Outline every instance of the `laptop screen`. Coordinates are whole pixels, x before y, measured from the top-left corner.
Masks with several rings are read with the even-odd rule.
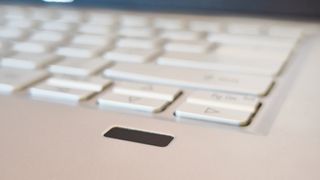
[[[29,2],[34,3],[49,4],[55,4],[60,3],[77,6],[105,7],[116,8],[136,9],[155,10],[176,11],[202,13],[234,13],[259,14],[295,16],[307,16],[320,17],[320,0],[5,0],[1,2],[8,2],[12,3],[13,1],[25,3]],[[55,3],[52,1],[56,1]]]

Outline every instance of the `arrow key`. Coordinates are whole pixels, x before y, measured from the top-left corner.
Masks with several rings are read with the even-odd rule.
[[[238,126],[244,126],[249,124],[253,113],[249,112],[241,111],[212,106],[196,105],[187,103],[183,103],[175,112],[175,115],[180,118],[184,118],[191,119],[208,121],[226,124]]]

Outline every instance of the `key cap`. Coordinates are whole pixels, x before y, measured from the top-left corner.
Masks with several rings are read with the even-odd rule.
[[[89,91],[83,90],[64,88],[58,87],[47,85],[49,84],[42,83],[30,88],[29,93],[32,97],[42,99],[51,99],[57,101],[66,101],[77,102],[90,98],[94,93],[93,91]]]
[[[160,112],[165,109],[165,108],[168,104],[168,102],[167,101],[155,99],[138,97],[132,96],[122,95],[111,93],[107,93],[98,99],[99,106],[104,107],[108,107],[119,108],[128,109],[136,111],[141,111],[145,112],[154,113]]]
[[[31,36],[29,39],[32,41],[38,41],[43,42],[41,41],[52,42],[61,42],[61,43],[67,40],[67,35],[63,33],[59,32],[49,31],[35,31]]]
[[[105,88],[111,84],[111,81],[107,79],[93,76],[92,77],[82,78],[75,77],[59,76],[55,76],[47,79],[46,82],[48,85],[61,88],[65,88],[82,90],[98,92],[102,91]]]
[[[78,34],[80,35],[75,35],[71,42],[73,44],[87,45],[98,46],[108,46],[112,43],[112,39],[109,37],[107,37],[96,35]]]
[[[13,50],[20,52],[33,53],[45,53],[53,50],[58,44],[59,43],[45,42],[37,42],[27,41],[23,41],[21,42],[16,42],[13,46]]]
[[[164,50],[170,52],[177,52],[194,53],[204,53],[208,51],[212,46],[212,44],[206,41],[169,41],[171,42],[167,42],[164,46]]]
[[[148,28],[144,28],[128,27],[123,27],[125,28],[120,28],[118,32],[118,35],[125,37],[138,38],[151,38],[155,36],[156,35],[156,31],[154,29]]]
[[[140,16],[130,15],[130,16],[128,15],[124,15],[126,16],[122,16],[120,20],[120,24],[123,26],[132,27],[145,27],[149,25],[149,21],[148,18]]]
[[[40,24],[40,28],[44,30],[55,31],[66,32],[70,31],[75,27],[71,24],[60,22],[48,21],[50,22],[44,22],[41,26]]]
[[[1,38],[3,39],[16,40],[20,40],[24,38],[25,36],[26,38],[27,32],[20,29],[14,28],[4,27],[0,27],[0,40]]]
[[[157,56],[158,52],[159,51],[153,50],[140,49],[126,48],[116,48],[106,53],[103,57],[108,60],[113,61],[121,62],[138,63],[143,63],[148,61],[152,59]]]
[[[4,17],[11,20],[23,20],[28,18],[28,13],[25,9],[16,7],[9,7],[11,8],[6,7],[4,14]]]
[[[34,20],[41,21],[49,21],[55,18],[55,14],[49,9],[46,9],[43,7],[39,8],[35,8],[35,9],[30,11],[30,18]]]
[[[57,22],[68,23],[80,23],[82,22],[84,18],[80,12],[72,11],[68,10],[65,10],[61,11],[61,9],[58,13],[57,12],[58,16],[56,20]]]
[[[128,95],[139,97],[143,97],[157,99],[169,101],[173,101],[180,93],[181,95],[181,90],[177,88],[157,85],[145,84],[138,83],[118,82],[113,88],[113,93],[119,94]]]
[[[200,38],[203,37],[203,34],[199,33],[200,32],[195,32],[183,30],[165,30],[167,31],[163,31],[160,35],[160,39],[161,38],[172,40],[190,41],[202,39]]]
[[[76,76],[88,76],[94,74],[102,69],[103,69],[110,65],[110,61],[109,61],[102,59],[81,59],[83,60],[69,58],[65,58],[64,60],[58,63],[51,65],[48,70],[52,73],[57,74],[62,74]]]
[[[90,13],[87,15],[88,19],[87,18],[88,22],[88,23],[92,24],[103,25],[114,25],[116,21],[116,18],[109,14],[105,13]]]
[[[291,38],[282,38],[263,36],[243,35],[232,34],[220,33],[213,33],[208,36],[208,40],[215,43],[235,44],[236,45],[245,45],[264,46],[268,46],[278,48],[290,48],[294,46],[296,42],[296,40]]]
[[[180,118],[184,118],[191,119],[207,121],[226,124],[238,126],[243,126],[249,124],[252,114],[249,112],[243,111],[239,111],[228,109],[218,107],[206,106],[196,105],[192,104],[184,103],[175,111],[175,115]]]
[[[295,27],[291,27],[275,26],[271,26],[268,31],[268,34],[271,36],[280,37],[295,38],[299,39],[299,38],[302,34],[303,30],[299,28]]]
[[[280,61],[277,59],[257,59],[241,57],[234,57],[219,55],[187,54],[183,53],[166,53],[157,58],[157,63],[161,65],[199,69],[212,70],[226,72],[232,72],[249,74],[273,76],[278,74],[284,65],[284,61]]]
[[[218,22],[214,22],[207,20],[209,21],[191,21],[189,24],[189,26],[190,30],[198,32],[221,32],[221,26]]]
[[[177,30],[182,29],[186,26],[185,22],[178,19],[161,18],[158,18],[153,21],[154,24],[153,24],[155,28],[165,29],[170,30]]]
[[[58,57],[54,55],[50,54],[43,54],[23,53],[16,53],[11,56],[4,57],[1,62],[1,66],[6,67],[16,68],[25,69],[38,69],[54,62],[58,60]]]
[[[170,67],[162,66],[151,64],[121,64],[119,63],[111,68],[104,71],[105,76],[116,79],[125,79],[123,80],[142,82],[168,85],[184,87],[197,89],[212,90],[232,92],[247,94],[258,95],[264,95],[268,92],[274,80],[270,77],[257,76],[253,76],[231,73],[226,73],[210,71],[205,70],[201,71],[192,69],[187,69],[175,67]]]
[[[259,35],[261,31],[260,32],[260,27],[259,25],[251,24],[238,24],[232,23],[227,26],[227,32],[234,34],[240,34],[255,35]]]
[[[121,38],[117,41],[116,45],[117,47],[122,48],[133,48],[150,49],[154,49],[159,47],[162,43],[162,41],[158,39],[147,39],[129,38]]]
[[[197,92],[192,93],[187,99],[188,103],[201,105],[208,106],[221,107],[221,108],[237,110],[241,111],[245,111],[253,113],[255,112],[259,104],[259,100],[258,97],[254,96],[235,94],[230,93],[214,92],[197,91]]]
[[[65,46],[61,46],[56,50],[56,54],[59,55],[67,57],[80,58],[91,58],[96,56],[102,52],[106,47],[97,46],[87,45],[81,45],[72,44]]]
[[[9,20],[5,25],[9,27],[16,28],[21,28],[25,29],[32,28],[36,26],[36,22],[32,20]]]
[[[78,32],[82,33],[91,34],[100,35],[111,36],[109,35],[113,34],[113,27],[104,25],[93,24],[89,24],[89,23],[87,24],[83,24],[78,27]]]
[[[12,93],[12,92],[20,90],[30,85],[47,77],[49,75],[48,74],[42,71],[33,71],[19,70],[8,68],[1,68],[0,71],[0,92],[5,93]]]

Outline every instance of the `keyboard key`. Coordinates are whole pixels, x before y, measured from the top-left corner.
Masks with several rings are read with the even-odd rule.
[[[98,92],[102,91],[103,89],[111,84],[111,81],[107,79],[98,77],[93,77],[95,76],[84,78],[73,77],[61,76],[57,76],[53,77],[50,77],[50,78],[46,80],[46,83],[51,86],[62,88],[76,89],[80,90],[84,90]]]
[[[126,95],[130,95],[138,97],[143,97],[157,99],[169,101],[173,101],[181,92],[181,90],[177,88],[157,85],[145,84],[138,83],[118,82],[113,88],[113,93]]]
[[[154,22],[154,26],[155,28],[171,30],[177,30],[184,29],[186,25],[185,22],[178,19],[161,18],[158,18],[153,21]]]
[[[252,115],[252,113],[245,111],[240,111],[211,106],[195,105],[194,104],[184,103],[175,111],[175,115],[180,118],[184,118],[191,119],[207,121],[226,124],[238,126],[243,126],[248,124]]]
[[[220,23],[216,22],[208,21],[191,21],[189,24],[189,26],[190,30],[198,32],[221,32],[221,28],[222,30]]]
[[[226,72],[232,72],[249,74],[273,76],[278,74],[282,68],[285,62],[277,59],[251,58],[227,56],[221,55],[214,55],[216,54],[210,55],[197,54],[175,53],[166,53],[157,58],[157,64],[178,67],[183,67],[197,69],[212,70]]]
[[[268,33],[270,36],[281,37],[295,38],[299,38],[302,35],[303,31],[303,30],[297,27],[291,27],[275,26],[271,26],[268,31]]]
[[[199,91],[192,93],[187,99],[188,103],[201,105],[208,106],[221,107],[221,108],[237,110],[242,111],[247,111],[253,113],[255,112],[259,104],[259,100],[258,97],[254,96],[236,94],[217,92],[212,92]]]
[[[150,38],[154,37],[157,33],[154,29],[148,28],[144,28],[128,27],[123,27],[119,29],[118,34],[119,35],[124,37],[139,38]]]
[[[75,35],[71,41],[72,44],[88,45],[97,46],[107,46],[111,44],[112,43],[112,39],[110,37],[106,37],[98,35],[91,35],[85,34],[81,34],[79,35]]]
[[[127,15],[126,15],[121,17],[120,22],[121,26],[134,27],[145,27],[149,25],[149,21],[148,18],[141,16],[129,15],[131,16]]]
[[[213,33],[208,36],[208,40],[215,43],[223,43],[227,44],[244,45],[263,46],[267,46],[277,48],[290,48],[294,46],[297,40],[292,38],[284,38],[265,36],[244,35],[235,34],[217,33]]]
[[[51,86],[45,83],[42,83],[30,88],[29,91],[30,95],[35,98],[44,99],[49,99],[57,101],[61,101],[79,102],[79,101],[87,99],[96,93],[92,91],[81,90],[77,89],[63,88],[59,87]]]
[[[14,28],[4,27],[0,27],[0,39],[15,40],[20,40],[26,37],[27,33],[26,31],[20,29]]]
[[[88,45],[84,45],[70,44],[72,45],[62,46],[58,47],[55,54],[67,57],[80,58],[90,58],[94,57],[98,55],[106,49],[106,47],[96,46]]]
[[[162,41],[158,39],[147,39],[129,38],[121,38],[117,41],[116,45],[117,47],[122,48],[135,48],[148,49],[152,49],[159,48],[162,43]]]
[[[13,45],[13,49],[14,51],[30,53],[45,53],[53,50],[58,44],[59,43],[45,42],[37,42],[27,41],[23,41],[21,42],[17,42]]]
[[[182,30],[167,30],[165,31],[164,31],[160,34],[160,38],[171,40],[175,40],[188,41],[198,40],[202,38],[203,36],[204,35],[199,32],[197,32]]]
[[[38,41],[43,42],[41,41],[50,42],[62,42],[66,41],[67,37],[67,34],[59,32],[49,31],[35,31],[31,36],[29,39],[32,41]]]
[[[40,24],[40,28],[44,30],[55,31],[66,32],[70,31],[75,27],[72,24],[60,22],[48,21],[49,22],[44,22],[41,26]]]
[[[130,96],[111,93],[106,93],[98,99],[98,102],[101,107],[108,107],[119,108],[128,109],[136,111],[141,111],[145,112],[154,113],[160,112],[165,109],[165,108],[168,104],[168,102],[164,100],[153,99],[149,98]]]
[[[90,13],[87,15],[87,19],[88,23],[92,24],[103,25],[109,25],[107,26],[114,25],[116,22],[116,18],[109,14],[105,13]]]
[[[127,48],[116,48],[106,53],[103,57],[108,60],[113,61],[121,62],[138,63],[143,63],[148,61],[154,58],[158,55],[158,51],[154,50],[139,49]]]
[[[170,52],[176,52],[193,53],[206,53],[212,46],[212,44],[206,41],[168,41],[164,46],[164,50]]]
[[[20,90],[30,85],[47,77],[49,75],[48,74],[42,71],[33,71],[19,70],[8,68],[1,68],[0,71],[0,92],[5,93],[9,93]]]
[[[110,36],[108,37],[112,36],[113,32],[114,31],[112,26],[101,25],[93,24],[80,24],[78,28],[78,32],[83,33],[90,34],[99,35]]]
[[[77,76],[89,76],[110,65],[110,61],[109,61],[102,59],[78,59],[66,58],[60,62],[50,66],[49,69],[50,72],[56,74],[61,74]]]
[[[119,63],[111,68],[104,71],[105,76],[112,78],[133,81],[168,85],[207,90],[212,90],[232,92],[247,94],[258,95],[265,95],[268,91],[273,83],[273,79],[271,77],[242,75],[242,74],[216,72],[208,70],[204,70],[200,71],[198,70],[173,67],[160,66],[153,64],[121,64]]]
[[[4,57],[1,62],[1,66],[6,67],[16,68],[25,69],[37,69],[41,68],[58,60],[58,57],[54,55],[50,54],[44,54],[24,53],[16,53],[12,55]]]
[[[240,34],[255,35],[259,35],[261,31],[260,27],[259,25],[251,24],[238,24],[232,23],[227,26],[227,32],[234,34]]]
[[[4,24],[9,27],[16,28],[21,28],[26,29],[35,27],[37,23],[35,21],[31,20],[26,20],[27,19],[23,20],[10,20],[6,22],[8,23]]]

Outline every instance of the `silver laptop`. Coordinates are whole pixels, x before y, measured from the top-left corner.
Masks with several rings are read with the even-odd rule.
[[[106,0],[46,0],[29,0],[25,1],[3,1],[0,5],[0,180],[7,180],[303,180],[320,180],[320,81],[320,6],[316,0],[304,1],[248,0],[244,1],[188,0],[157,1],[129,0],[116,1]]]

